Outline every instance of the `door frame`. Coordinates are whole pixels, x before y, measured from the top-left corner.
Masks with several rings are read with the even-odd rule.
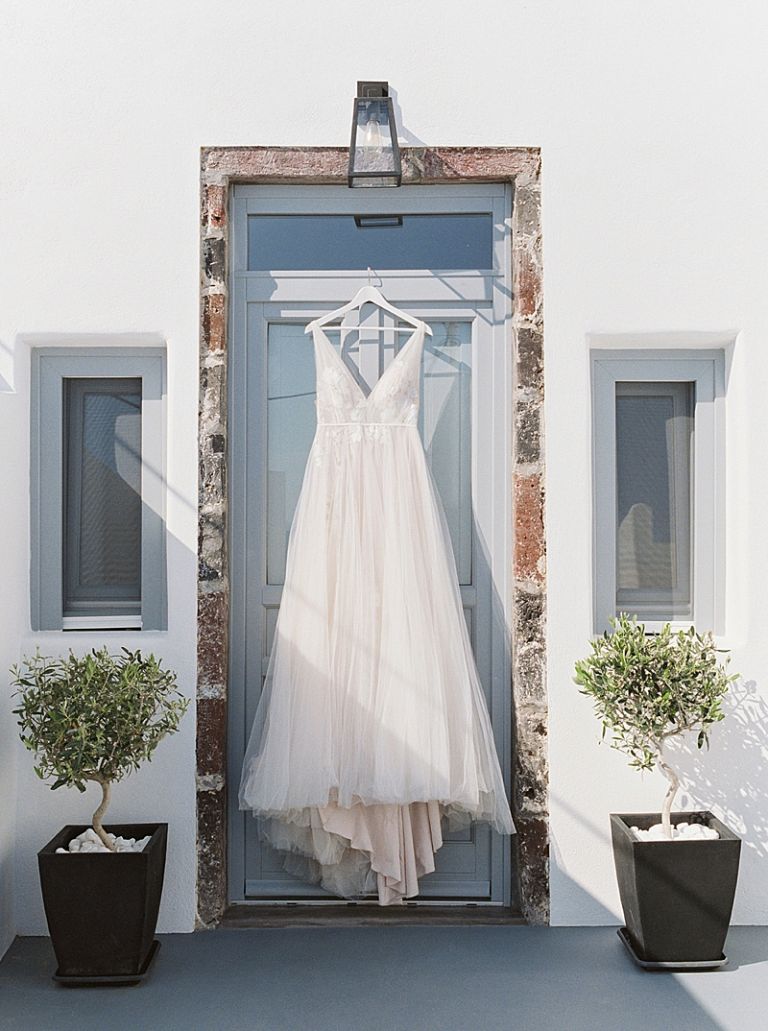
[[[248,492],[257,483],[255,499],[266,489],[266,410],[256,403],[257,416],[251,423],[252,390],[266,388],[266,338],[271,322],[304,323],[337,307],[370,279],[364,269],[248,271],[247,218],[253,214],[428,214],[491,213],[493,253],[488,267],[438,271],[375,267],[376,283],[391,301],[421,319],[468,319],[472,327],[472,569],[472,586],[459,588],[469,612],[479,671],[488,699],[497,749],[508,793],[510,788],[511,696],[508,627],[510,622],[509,557],[511,550],[509,480],[511,426],[510,355],[506,347],[510,284],[509,249],[511,190],[507,184],[489,183],[404,187],[397,191],[352,191],[347,187],[234,185],[231,195],[229,391],[229,527],[231,607],[230,611],[228,771],[230,785],[239,781],[250,721],[246,671],[267,665],[265,608],[276,608],[282,588],[258,581],[265,573],[266,509],[257,515],[247,507]],[[504,906],[517,905],[509,839],[481,827],[470,830],[473,861],[487,854],[489,894],[471,879],[462,883],[463,895],[455,878],[455,897],[448,897],[450,876],[441,882],[440,863],[451,850],[450,838],[438,857],[438,872],[423,885],[415,906]],[[263,891],[249,896],[246,839],[256,831],[251,817],[239,810],[235,791],[229,793],[228,830],[229,904],[259,906],[312,899],[313,906],[339,904],[320,889],[286,885],[283,878],[261,880]],[[374,378],[380,373],[375,358],[370,371]]]
[[[406,148],[403,153],[403,185],[429,185],[493,182],[510,184],[512,197],[512,227],[510,251],[512,294],[508,333],[512,355],[511,530],[513,536],[509,623],[511,666],[512,807],[518,831],[511,843],[516,850],[521,913],[530,924],[549,922],[549,870],[547,720],[545,681],[545,555],[543,457],[541,449],[543,394],[543,326],[541,264],[540,155],[538,148]],[[295,185],[344,185],[347,153],[344,148],[224,148],[203,148],[201,155],[201,300],[200,317],[198,668],[197,689],[197,925],[209,927],[218,923],[227,905],[227,794],[238,786],[227,782],[227,751],[230,594],[228,540],[228,499],[227,372],[229,207],[231,186],[236,183]]]

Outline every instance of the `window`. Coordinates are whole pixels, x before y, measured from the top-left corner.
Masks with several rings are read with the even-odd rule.
[[[719,510],[722,495],[718,401],[721,396],[722,352],[685,356],[671,351],[649,357],[647,352],[599,352],[593,358],[595,529],[595,630],[608,629],[609,619],[622,611],[640,618],[651,632],[667,621],[684,626],[694,624],[701,630],[718,630],[722,517]]]
[[[118,629],[164,629],[166,625],[165,546],[163,508],[164,354],[159,348],[34,348],[33,352],[32,431],[32,556],[31,617],[33,630]]]
[[[391,216],[363,214],[249,214],[248,219],[248,271],[306,269],[323,270],[372,268],[379,269],[451,269],[468,268],[489,269],[493,267],[493,215],[489,212],[461,212],[457,213],[414,213]]]

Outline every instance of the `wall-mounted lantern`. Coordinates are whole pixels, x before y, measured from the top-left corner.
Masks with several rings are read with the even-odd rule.
[[[350,187],[396,187],[401,185],[401,161],[392,99],[389,95],[388,82],[359,82],[357,84],[357,96],[354,103],[351,142],[349,156],[348,183]]]

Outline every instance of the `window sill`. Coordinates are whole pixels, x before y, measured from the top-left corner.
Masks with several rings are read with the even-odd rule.
[[[140,616],[72,616],[62,618],[62,631],[82,631],[101,630],[105,631],[120,630],[133,631],[142,629],[142,620]]]

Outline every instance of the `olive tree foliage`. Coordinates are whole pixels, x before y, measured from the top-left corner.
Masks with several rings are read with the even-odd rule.
[[[641,770],[659,767],[670,782],[662,809],[662,822],[666,835],[671,837],[671,808],[679,787],[679,778],[663,751],[667,740],[695,731],[698,748],[707,745],[710,727],[724,718],[722,704],[730,683],[738,677],[726,673],[728,658],[720,661],[711,633],[698,634],[693,627],[673,632],[667,623],[658,634],[647,635],[643,624],[623,614],[611,621],[613,629],[591,642],[591,655],[575,664],[575,679],[582,693],[591,697],[597,717],[601,720],[603,738],[610,732],[611,745],[629,756],[630,765]]]
[[[92,819],[94,830],[109,849],[113,847],[101,824],[111,796],[111,785],[150,759],[161,739],[176,731],[189,703],[176,689],[176,673],[162,668],[156,657],[122,647],[121,654],[113,655],[104,646],[81,657],[70,651],[67,657],[48,658],[37,652],[10,669],[18,705],[13,711],[18,718],[21,741],[36,757],[35,771],[41,779],[53,778],[52,790],[71,785],[83,793],[89,780],[102,787],[102,800]]]

